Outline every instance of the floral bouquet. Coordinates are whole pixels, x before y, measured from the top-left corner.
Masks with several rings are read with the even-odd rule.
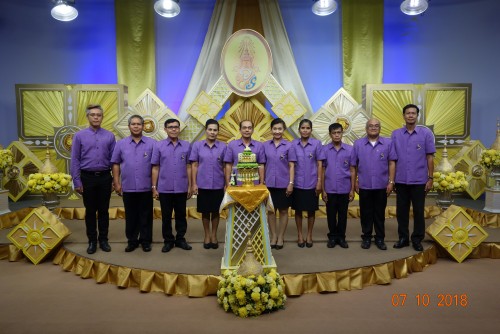
[[[12,151],[8,149],[0,149],[0,171],[6,170],[4,169],[11,166],[12,166],[14,159]]]
[[[37,173],[33,174],[30,174],[27,184],[30,192],[53,193],[64,193],[69,191],[71,187],[71,182],[72,178],[70,175],[63,173],[52,173],[50,174]]]
[[[461,192],[465,190],[469,185],[465,178],[465,174],[460,171],[455,172],[433,172],[433,190],[440,191],[444,191],[448,190],[452,192]]]
[[[484,167],[488,169],[490,169],[494,167],[499,167],[500,165],[500,150],[490,149],[486,150],[484,150],[481,155],[480,164]]]
[[[222,280],[219,283],[217,294],[219,304],[223,307],[226,312],[232,312],[240,317],[257,316],[265,312],[270,312],[284,308],[284,304],[286,300],[286,296],[284,293],[284,283],[278,272],[274,269],[266,270],[264,275],[254,275],[244,276],[238,275],[236,270],[232,271],[228,270],[224,272]]]

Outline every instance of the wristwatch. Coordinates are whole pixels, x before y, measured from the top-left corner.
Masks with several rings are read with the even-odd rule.
[[[394,181],[393,180],[389,180],[388,183],[390,184],[394,184]]]

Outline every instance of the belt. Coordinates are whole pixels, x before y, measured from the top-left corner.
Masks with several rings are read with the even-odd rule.
[[[100,176],[105,175],[110,173],[110,172],[109,168],[108,170],[96,171],[91,171],[81,170],[81,174],[89,176]]]

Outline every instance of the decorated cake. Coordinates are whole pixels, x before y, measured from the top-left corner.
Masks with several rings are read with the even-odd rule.
[[[249,147],[246,147],[243,152],[238,154],[238,161],[237,165],[238,175],[237,180],[242,182],[244,186],[249,186],[253,185],[253,181],[259,180],[258,170],[259,166],[256,160],[256,156]]]

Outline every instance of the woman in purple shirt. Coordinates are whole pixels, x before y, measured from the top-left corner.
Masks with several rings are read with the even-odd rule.
[[[226,150],[226,144],[216,140],[219,130],[219,123],[213,119],[208,119],[205,126],[206,132],[206,139],[194,143],[190,156],[192,175],[193,194],[197,195],[197,211],[201,213],[205,236],[203,245],[205,249],[218,249],[218,244],[217,231],[219,223],[219,210],[224,194],[224,186],[225,182],[224,173],[224,164],[223,160]],[[210,223],[212,223],[212,227],[210,230]]]
[[[293,191],[294,175],[294,162],[289,162],[288,155],[291,143],[283,138],[283,134],[286,129],[285,122],[280,118],[276,118],[271,123],[272,139],[264,143],[264,150],[266,159],[265,170],[265,181],[273,202],[275,210],[279,210],[279,223],[278,230],[276,230],[276,217],[275,212],[268,214],[268,220],[270,232],[271,248],[282,249],[284,242],[284,235],[288,222],[288,210],[291,204],[291,195]]]
[[[322,160],[324,160],[324,154],[322,148],[322,144],[318,139],[311,138],[312,130],[312,122],[307,119],[303,119],[299,124],[300,139],[295,139],[292,143],[289,153],[289,161],[295,162],[294,185],[292,207],[295,211],[295,218],[298,234],[297,246],[301,248],[306,246],[310,249],[313,245],[312,233],[315,220],[315,212],[319,206],[319,196],[322,190],[321,180],[322,166]],[[307,236],[305,242],[302,233],[302,211],[307,211],[308,223]]]

